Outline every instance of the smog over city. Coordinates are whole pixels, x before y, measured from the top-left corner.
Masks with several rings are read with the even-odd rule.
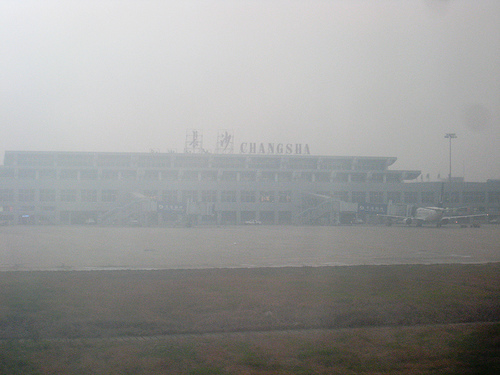
[[[315,155],[396,156],[398,168],[420,170],[434,180],[448,174],[448,157],[445,133],[457,133],[453,157],[457,175],[476,182],[500,177],[500,88],[500,42],[498,30],[500,6],[497,1],[414,0],[397,3],[393,1],[315,1],[314,5],[304,1],[126,1],[5,1],[0,4],[1,71],[0,108],[3,135],[0,144],[1,155],[6,150],[114,151],[135,152],[183,150],[186,129],[203,129],[205,149],[214,151],[218,129],[233,129],[236,142],[307,143]]]
[[[499,374],[500,289],[500,2],[495,0],[317,0],[170,0],[46,0],[0,1],[0,374],[307,374],[403,374],[432,373]]]

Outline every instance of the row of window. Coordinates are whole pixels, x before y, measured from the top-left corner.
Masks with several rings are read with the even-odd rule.
[[[56,191],[55,189],[38,189],[38,201],[43,202],[55,202],[57,197],[62,202],[76,202],[79,197],[82,202],[98,202],[98,191],[91,189],[75,190],[77,189],[64,189]],[[0,189],[0,201],[9,202],[15,201],[24,202],[32,202],[36,201],[37,195],[37,189],[20,189],[16,191],[13,189]],[[101,202],[113,202],[117,200],[118,190],[101,190]]]
[[[327,192],[317,192],[318,194],[331,196],[343,201],[348,201],[360,203],[389,203],[391,202],[395,204],[400,203],[415,204],[419,203],[431,205],[438,203],[441,198],[440,194],[431,191],[415,192],[411,191],[407,192],[391,191],[387,192],[375,191],[365,192],[367,191],[355,191],[351,193],[351,198],[349,199],[349,191],[338,191],[333,193]],[[500,204],[500,191],[491,192],[475,191],[466,191],[462,193],[462,203],[487,203]],[[460,203],[460,191],[444,193],[442,198],[444,203]]]
[[[229,203],[233,202],[254,203],[260,202],[263,203],[288,203],[292,202],[292,192],[289,190],[276,192],[271,190],[269,191],[242,190],[243,191],[229,190],[224,190],[220,191],[220,198],[218,199],[218,195],[216,190],[202,190],[199,195],[197,190],[185,190],[181,191],[173,190],[165,190],[160,192],[156,190],[146,190],[143,194],[154,199],[169,202],[189,201],[214,202],[225,202]]]
[[[379,159],[351,159],[298,157],[286,158],[261,156],[257,157],[235,156],[219,156],[215,155],[211,157],[196,155],[183,155],[161,154],[156,153],[140,155],[125,154],[63,153],[6,153],[5,165],[35,166],[90,167],[98,166],[103,167],[120,167],[129,168],[135,166],[139,167],[178,168],[247,168],[270,169],[313,169],[336,170],[386,170],[387,162],[385,158]]]
[[[173,190],[165,190],[160,192],[156,190],[144,190],[144,195],[152,199],[170,202],[186,202],[190,201],[197,202],[243,202],[254,203],[258,202],[267,203],[291,203],[291,191],[248,191],[244,190],[240,192],[238,201],[238,192],[234,190],[220,192],[220,200],[216,190],[203,190],[199,192],[196,190],[185,190],[181,191]],[[55,202],[57,199],[62,202],[98,202],[100,197],[100,202],[116,202],[120,193],[118,190],[111,189],[98,191],[94,189],[84,189],[80,190],[72,189],[64,189],[60,190],[50,189],[21,189],[17,190],[11,189],[0,189],[0,201],[7,202],[33,202],[37,200],[40,202]]]
[[[17,173],[17,179],[49,179],[72,180],[140,180],[157,181],[161,180],[170,181],[232,181],[287,182],[293,181],[316,182],[332,182],[343,183],[352,182],[359,183],[370,182],[381,183],[385,182],[394,183],[401,181],[401,175],[397,173],[377,173],[371,174],[365,173],[297,172],[222,171],[220,174],[216,171],[166,170],[146,170],[139,174],[137,170],[121,170],[105,169],[100,172],[96,169],[62,169],[58,171],[54,169],[19,169]],[[0,178],[16,178],[15,169],[0,169]]]
[[[398,203],[405,203],[414,204],[418,203],[427,204],[434,204],[440,201],[442,199],[443,204],[457,203],[461,202],[465,204],[472,203],[487,203],[500,204],[500,192],[498,191],[493,192],[475,191],[466,191],[462,192],[456,191],[444,193],[442,197],[439,195],[431,191],[425,191],[423,192],[387,192],[387,202]],[[384,192],[352,192],[352,202],[357,202],[384,203]],[[462,193],[462,201],[459,199]]]
[[[264,223],[292,224],[292,211],[280,211],[276,212],[272,211],[240,211],[239,214],[241,222],[249,221],[258,219],[260,221]],[[237,221],[238,213],[235,211],[221,211],[220,216],[221,223],[224,224],[236,223]]]
[[[146,190],[142,193],[151,199],[169,202],[193,201],[210,202],[276,203],[289,203],[293,200],[291,190],[280,191],[268,190],[257,191],[253,190],[222,190],[219,195],[216,190],[180,190]],[[32,202],[37,200],[41,202],[53,202],[57,199],[62,202],[74,202],[78,201],[87,202],[115,202],[119,194],[119,190],[111,189],[104,190],[88,189],[63,189],[59,190],[53,189],[0,189],[0,201],[9,202],[15,201],[24,202]],[[335,192],[318,192],[318,194],[332,196],[340,200],[362,203],[366,202],[375,203],[387,203],[385,202],[415,204],[419,203],[426,204],[436,204],[441,198],[431,191],[423,192],[405,192],[393,191],[387,192],[373,191],[369,192],[361,191],[355,191],[350,194],[346,191],[337,191]],[[489,192],[477,191],[468,191],[462,192],[462,201],[460,201],[460,192],[456,191],[443,194],[443,203],[485,203],[500,204],[500,191]]]

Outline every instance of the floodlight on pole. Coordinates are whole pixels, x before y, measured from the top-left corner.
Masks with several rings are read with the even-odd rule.
[[[457,137],[458,136],[454,133],[446,133],[445,138],[448,138],[449,140],[449,182],[451,182],[452,176],[452,139],[456,139]]]

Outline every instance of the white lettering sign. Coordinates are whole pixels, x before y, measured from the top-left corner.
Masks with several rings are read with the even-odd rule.
[[[298,144],[266,143],[245,142],[240,144],[240,153],[245,154],[285,154],[306,155],[310,155],[310,150],[308,144]]]

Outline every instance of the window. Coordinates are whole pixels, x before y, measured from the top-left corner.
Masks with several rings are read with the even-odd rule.
[[[137,171],[133,170],[125,170],[121,171],[121,178],[124,180],[136,180],[137,178]]]
[[[24,211],[35,211],[35,206],[20,206],[19,209],[19,211],[23,212]]]
[[[39,201],[42,202],[54,202],[56,199],[56,193],[54,189],[40,189],[39,194]]]
[[[213,171],[209,171],[211,172],[201,172],[201,180],[204,181],[217,181],[217,172]]]
[[[148,155],[140,155],[136,156],[137,160],[137,165],[140,167],[157,167],[161,168],[166,166],[167,168],[171,166],[171,156],[163,154],[156,153],[152,153]]]
[[[360,170],[384,170],[386,167],[386,161],[385,159],[379,160],[361,159],[357,159],[355,165],[355,169]]]
[[[174,164],[176,168],[208,168],[208,163],[209,157],[202,155],[177,155]]]
[[[375,173],[371,175],[370,181],[373,182],[382,183],[384,175],[379,173]]]
[[[279,169],[280,167],[280,162],[281,162],[280,158],[272,157],[257,156],[255,157],[251,157],[248,162],[249,168],[262,169]]]
[[[464,203],[484,203],[485,201],[485,193],[480,191],[465,191],[467,192],[463,192],[463,199]]]
[[[395,204],[401,202],[401,193],[399,192],[387,192],[387,198],[388,202],[391,202]]]
[[[0,201],[13,201],[14,199],[14,190],[12,189],[0,189]]]
[[[182,176],[182,180],[185,181],[198,181],[198,177],[199,173],[196,171],[189,171],[185,170],[187,171],[183,171]]]
[[[131,155],[127,154],[106,154],[98,154],[97,158],[97,162],[98,166],[109,167],[129,167],[131,159]]]
[[[260,191],[260,194],[259,201],[263,203],[273,203],[275,199],[274,198],[274,192],[272,191]]]
[[[240,172],[240,180],[243,181],[256,181],[256,174],[257,173],[248,171],[249,172]]]
[[[281,182],[287,182],[292,181],[293,177],[292,176],[292,172],[280,172],[282,173],[278,173],[278,181]]]
[[[348,202],[349,199],[349,195],[348,191],[335,191],[337,192],[333,192],[333,197],[334,197],[339,200],[346,202]]]
[[[224,181],[236,181],[237,179],[237,174],[236,172],[228,171],[223,171],[222,173],[221,180]]]
[[[259,219],[264,223],[269,224],[273,224],[275,220],[275,215],[274,211],[260,211],[259,214]]]
[[[351,181],[357,183],[361,183],[366,181],[366,174],[360,173],[352,173],[351,176]]]
[[[279,211],[278,214],[278,223],[281,224],[291,224],[292,222],[292,215],[291,211]]]
[[[453,191],[455,192],[445,192],[443,196],[444,203],[459,203],[460,199],[460,193],[457,191]]]
[[[256,198],[256,192],[254,191],[248,191],[245,190],[241,191],[241,202],[255,202]]]
[[[352,192],[352,202],[362,203],[366,202],[366,192]]]
[[[417,203],[418,201],[418,192],[404,192],[403,194],[403,198],[405,203]]]
[[[144,195],[149,198],[154,199],[158,199],[158,190],[144,190]]]
[[[330,174],[328,173],[320,172],[315,174],[315,181],[318,182],[330,182]]]
[[[373,192],[373,191],[369,193],[370,199],[370,203],[383,203],[384,201],[383,192]]]
[[[35,189],[20,189],[18,192],[18,200],[21,202],[30,202],[35,200]]]
[[[244,157],[237,157],[233,155],[229,155],[231,156],[218,156],[214,157],[213,162],[213,167],[216,168],[244,168],[246,158]]]
[[[290,203],[291,201],[291,191],[289,190],[285,191],[279,191],[278,194],[278,202],[281,203]]]
[[[401,176],[402,175],[393,173],[389,173],[386,175],[386,179],[387,183],[399,183],[401,180]]]
[[[117,180],[119,175],[117,170],[103,170],[102,173],[102,178],[104,179],[113,180]]]
[[[81,191],[81,198],[82,202],[97,202],[97,190],[95,190],[85,189]]]
[[[32,169],[19,169],[18,174],[19,179],[36,179],[36,170]]]
[[[54,169],[43,169],[39,170],[39,178],[42,179],[56,179],[57,175],[56,170]]]
[[[159,180],[159,171],[155,170],[146,170],[144,173],[144,179],[147,180]]]
[[[260,181],[267,182],[274,182],[276,177],[276,173],[272,172],[262,172],[260,176]]]
[[[62,189],[60,193],[60,200],[63,202],[74,202],[78,199],[76,199],[77,195],[76,190],[72,189]]]
[[[102,193],[102,202],[115,202],[117,199],[117,194],[118,194],[117,190],[103,190]]]
[[[308,172],[296,172],[293,177],[295,181],[301,181],[312,182],[313,174],[314,173]]]
[[[237,220],[237,213],[234,211],[221,211],[221,223],[224,224],[235,224]]]
[[[243,222],[253,220],[257,219],[256,218],[256,212],[254,211],[241,211],[241,221]]]
[[[94,166],[94,154],[90,153],[62,153],[57,155],[57,160],[56,162],[58,166],[75,167],[79,167]]]
[[[53,155],[44,153],[19,153],[17,160],[18,165],[23,166],[49,166],[53,165],[54,161]]]
[[[15,176],[15,170],[13,169],[0,168],[0,178],[14,178]]]
[[[81,170],[80,172],[80,176],[82,180],[95,180],[99,177],[98,176],[97,170],[91,169],[87,169],[89,170]]]
[[[322,159],[320,162],[320,169],[342,170],[348,170],[352,169],[351,164],[352,166],[352,160],[348,159]]]
[[[201,191],[201,201],[204,202],[216,202],[217,200],[217,192],[214,190],[205,190]]]
[[[320,159],[314,158],[290,158],[288,162],[288,167],[291,169],[317,169],[318,165],[318,160]]]
[[[162,193],[162,200],[169,203],[177,203],[178,201],[178,199],[177,194],[178,196],[177,190],[163,190]]]
[[[221,202],[236,202],[236,191],[222,191],[221,194]]]
[[[434,204],[434,192],[430,191],[431,192],[427,191],[428,192],[421,192],[421,197],[422,203],[429,204]]]
[[[488,193],[488,199],[490,203],[494,203],[499,204],[500,202],[500,191],[493,191]]]
[[[62,169],[60,172],[60,179],[77,179],[78,177],[78,172],[77,170],[69,169]]]
[[[163,180],[170,181],[176,181],[178,178],[179,171],[162,171],[161,174]]]
[[[195,190],[184,190],[182,193],[182,201],[185,202],[197,202],[198,200],[197,191]]]
[[[336,173],[333,178],[333,182],[341,183],[344,182],[348,182],[348,174],[346,173]]]

